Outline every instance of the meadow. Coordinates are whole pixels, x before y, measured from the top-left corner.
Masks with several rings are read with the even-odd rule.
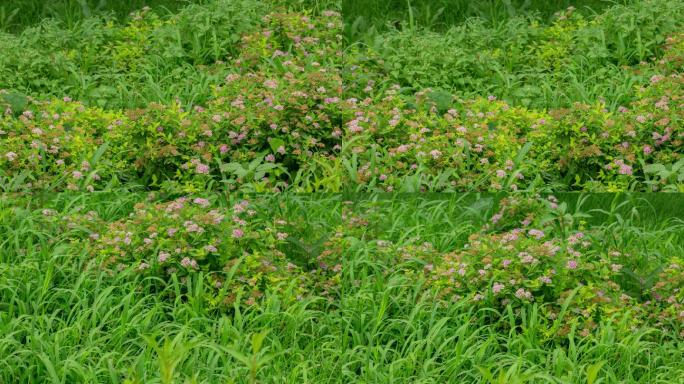
[[[335,1],[331,0],[63,0],[59,1],[15,0],[0,6],[0,383],[684,383],[684,68],[684,0]]]

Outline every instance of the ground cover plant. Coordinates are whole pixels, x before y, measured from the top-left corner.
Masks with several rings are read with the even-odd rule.
[[[44,1],[22,0],[0,4],[0,249],[0,382],[101,383],[684,383],[684,208],[683,107],[684,3],[680,0],[484,1],[228,0]]]
[[[587,199],[493,195],[402,196],[398,195],[219,195],[174,197],[155,194],[114,191],[75,195],[70,192],[44,197],[18,197],[2,199],[2,336],[2,381],[95,382],[524,382],[672,382],[682,379],[682,222],[675,212],[633,209],[650,205],[645,197]]]

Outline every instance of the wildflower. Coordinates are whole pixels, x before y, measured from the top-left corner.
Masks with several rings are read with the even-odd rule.
[[[515,293],[515,296],[520,299],[530,299],[533,297],[531,292],[528,291],[523,288],[519,288]]]
[[[204,229],[200,226],[192,221],[187,221],[183,224],[187,232],[192,233],[203,233]]]
[[[503,216],[502,214],[498,213],[494,215],[493,215],[491,219],[492,223],[497,223]]]
[[[408,151],[410,146],[403,144],[398,147],[397,147],[396,151],[399,153],[404,153]]]
[[[542,239],[545,235],[546,234],[542,231],[537,229],[530,229],[527,234],[537,239],[538,240]]]
[[[546,276],[541,276],[539,279],[542,283],[547,284],[551,284],[552,282],[551,278],[550,278]]]
[[[209,166],[205,164],[199,163],[196,164],[196,170],[195,168],[196,173],[201,174],[208,174],[209,172]]]
[[[237,228],[233,230],[232,233],[233,238],[242,238],[244,235],[244,231],[238,228]]]
[[[576,269],[578,265],[577,261],[573,260],[569,260],[566,265],[568,269],[572,270]]]
[[[161,263],[165,263],[163,262],[167,261],[170,256],[170,254],[166,252],[162,251],[158,253],[158,261]]]
[[[618,165],[619,165],[619,171],[618,169],[619,174],[626,175],[632,175],[633,171],[632,167],[620,161]]]
[[[503,284],[498,283],[494,283],[492,287],[492,292],[495,294],[497,294],[501,292],[505,287],[505,285]]]
[[[579,241],[580,240],[584,238],[584,233],[582,232],[577,232],[577,233],[572,235],[568,237],[568,243],[572,245],[578,243]]]
[[[268,79],[264,81],[263,84],[266,88],[272,89],[276,89],[278,86],[278,84],[276,80],[270,79]]]
[[[76,179],[80,179],[82,177],[82,173],[79,171],[73,171],[72,174],[73,178]]]
[[[17,155],[15,152],[7,152],[5,156],[10,162],[14,161],[16,159]]]
[[[502,264],[503,268],[507,268],[511,263],[512,261],[509,259],[504,259],[502,262]]]
[[[275,162],[276,159],[274,155],[272,154],[267,154],[269,155],[265,156],[265,160],[268,162]]]
[[[442,154],[442,152],[438,150],[432,150],[430,153],[430,154],[433,158],[434,159],[438,159]]]
[[[204,208],[208,207],[210,204],[210,203],[207,199],[203,198],[195,198],[192,202]]]
[[[506,176],[506,172],[503,170],[498,170],[496,171],[496,175],[498,178],[502,178]]]
[[[277,239],[280,240],[285,240],[288,236],[288,234],[287,233],[279,232],[276,235]]]
[[[208,245],[204,247],[205,250],[210,253],[214,253],[217,252],[217,248],[215,246],[211,245]]]
[[[647,145],[646,144],[643,148],[643,151],[644,155],[649,155],[653,150],[651,146]]]
[[[197,269],[198,267],[196,260],[186,257],[181,260],[181,265],[186,268],[190,268]]]
[[[138,270],[142,271],[146,269],[149,269],[150,267],[150,265],[144,262],[140,262],[142,263],[138,266]]]
[[[525,264],[533,264],[537,262],[537,260],[531,255],[525,252],[521,252],[519,255],[520,259],[521,257],[521,262]]]

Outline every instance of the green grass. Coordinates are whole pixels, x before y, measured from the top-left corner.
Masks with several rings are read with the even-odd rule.
[[[158,12],[169,13],[175,13],[181,8],[189,4],[202,2],[202,0],[129,0],[125,1],[107,0],[69,0],[47,1],[25,0],[14,0],[8,3],[0,5],[0,30],[18,32],[26,28],[40,23],[47,19],[57,20],[71,27],[86,18],[97,16],[110,16],[120,21],[127,19],[130,13],[147,6]]]
[[[180,382],[243,383],[339,383],[358,382],[403,383],[479,382],[486,383],[570,383],[603,382],[673,383],[684,379],[683,343],[656,329],[639,329],[628,337],[617,337],[609,324],[603,326],[590,338],[571,333],[563,342],[544,341],[541,333],[545,326],[531,305],[520,315],[476,312],[465,302],[442,307],[421,292],[418,282],[386,267],[373,256],[375,239],[386,239],[401,244],[429,241],[446,250],[462,245],[458,234],[469,232],[486,221],[491,211],[472,197],[453,195],[425,197],[356,196],[356,212],[374,206],[381,220],[370,222],[377,236],[354,237],[354,246],[347,251],[339,301],[313,297],[287,306],[275,295],[266,296],[259,306],[222,313],[206,310],[206,289],[200,280],[189,282],[187,292],[168,300],[168,294],[185,290],[177,281],[165,285],[151,279],[140,280],[124,273],[113,277],[95,271],[83,273],[91,261],[78,244],[67,240],[73,233],[55,233],[40,224],[40,208],[49,207],[64,211],[95,210],[108,221],[125,217],[134,203],[146,195],[120,192],[85,195],[62,194],[45,201],[4,197],[0,204],[1,259],[0,270],[0,381],[9,382],[176,383]],[[611,216],[593,225],[611,234],[617,224],[645,251],[682,253],[682,219],[639,226],[630,219]],[[282,195],[266,198],[266,206],[279,206],[291,217],[305,217],[321,234],[333,229],[340,201],[350,196]],[[505,323],[523,320],[521,327],[504,334],[497,330]],[[306,238],[309,232],[292,234]],[[263,335],[263,344],[256,342]]]
[[[209,276],[229,284],[237,279],[228,263],[220,270],[141,273],[138,251],[127,255],[131,268],[116,272],[107,267],[120,239],[104,251],[89,235],[118,228],[136,228],[136,205],[170,201],[180,197],[180,188],[156,188],[140,180],[116,180],[91,193],[42,191],[0,194],[0,383],[500,383],[684,383],[684,330],[674,305],[669,307],[671,323],[645,322],[633,327],[631,313],[599,317],[598,327],[586,335],[570,321],[567,335],[550,334],[562,323],[545,316],[551,301],[480,309],[466,298],[447,302],[428,288],[430,281],[423,272],[430,262],[421,249],[434,249],[440,261],[472,247],[471,235],[492,232],[493,218],[510,194],[406,193],[362,194],[241,194],[197,186],[192,197],[208,197],[215,208],[228,212],[242,198],[251,201],[255,224],[287,220],[288,239],[276,244],[270,226],[263,226],[243,249],[293,262],[312,283],[308,292],[297,291],[298,275],[267,288],[255,304],[223,304],[227,294],[209,282]],[[169,104],[179,99],[185,108],[208,102],[212,89],[237,67],[230,62],[240,51],[240,36],[258,29],[263,15],[280,8],[314,15],[328,9],[342,10],[348,42],[347,64],[365,67],[380,89],[399,82],[407,94],[424,87],[439,87],[463,96],[495,94],[514,103],[547,109],[604,98],[611,109],[631,100],[635,87],[647,81],[658,68],[637,63],[659,57],[665,36],[683,27],[684,3],[680,0],[581,1],[349,0],[202,0],[68,0],[58,1],[20,0],[0,4],[0,51],[10,53],[0,56],[0,89],[8,88],[17,105],[26,105],[23,95],[39,99],[70,96],[88,105],[129,112],[153,102]],[[684,254],[684,195],[645,193],[593,194],[557,193],[559,210],[543,210],[546,236],[564,242],[569,232],[582,231],[597,239],[582,256],[581,262],[614,250],[629,250],[627,273],[616,275],[617,284],[635,299],[634,310],[644,307],[659,273]],[[310,176],[301,168],[303,184],[329,183],[336,190],[356,190],[357,163],[341,156],[330,165],[316,164]],[[573,4],[583,16],[567,24],[554,25],[553,14]],[[596,298],[571,296],[563,305],[575,305],[566,318],[581,319],[581,304]],[[76,152],[86,145],[68,123],[65,138]],[[154,9],[144,24],[128,14],[146,5]],[[23,184],[26,173],[18,172],[2,184]],[[34,128],[25,116],[7,119],[7,124],[21,124]],[[83,216],[92,211],[100,218],[95,229]],[[224,259],[241,262],[249,255],[225,255]],[[198,245],[187,254],[208,257]],[[268,74],[271,62],[265,59],[258,70]],[[221,233],[221,241],[231,242],[232,233]],[[591,274],[608,274],[609,264]],[[268,275],[257,262],[250,269]],[[239,217],[225,216],[230,225]],[[157,216],[144,218],[156,225]]]
[[[582,0],[578,1],[564,0],[547,1],[543,0],[474,1],[462,0],[390,0],[386,1],[364,0],[343,0],[342,8],[346,23],[361,31],[372,29],[376,31],[385,31],[388,27],[406,24],[440,30],[444,30],[462,23],[470,18],[481,18],[492,24],[499,23],[514,17],[528,14],[537,15],[547,23],[556,12],[573,6],[584,13],[589,14],[599,12],[612,5],[621,3],[626,4],[632,0],[613,1],[609,0]]]
[[[684,22],[684,3],[679,0],[647,0],[614,3],[598,12],[575,12],[564,21],[545,22],[538,12],[524,12],[503,16],[472,15],[458,22],[449,22],[444,25],[418,21],[419,15],[413,15],[414,21],[397,23],[382,29],[364,24],[363,15],[383,15],[382,25],[393,20],[396,13],[406,18],[413,14],[399,8],[394,12],[387,10],[364,13],[360,5],[356,11],[345,13],[345,36],[352,47],[349,52],[358,56],[357,62],[378,72],[377,77],[390,84],[398,84],[413,91],[430,87],[444,89],[464,98],[494,95],[513,104],[543,109],[571,107],[575,102],[592,103],[600,99],[605,100],[611,110],[635,100],[635,88],[646,83],[655,72],[652,65],[644,66],[641,62],[655,63],[661,56],[665,37],[680,31]],[[390,6],[383,2],[371,2],[367,8]],[[453,15],[469,15],[462,12],[453,12]],[[473,5],[481,2],[466,2]]]

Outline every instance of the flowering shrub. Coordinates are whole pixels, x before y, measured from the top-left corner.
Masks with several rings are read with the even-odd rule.
[[[602,103],[591,105],[576,104],[574,108],[539,112],[497,101],[495,97],[464,101],[441,91],[427,90],[411,96],[401,95],[397,86],[375,92],[371,81],[364,91],[370,94],[364,101],[352,100],[355,110],[354,118],[346,123],[345,134],[350,148],[345,157],[356,157],[358,165],[351,179],[368,189],[391,191],[406,187],[408,179],[419,177],[419,189],[440,190],[566,190],[614,191],[631,190],[659,190],[661,186],[651,182],[644,169],[654,163],[674,164],[682,157],[682,96],[684,92],[682,74],[652,77],[650,84],[637,90],[638,100],[629,107],[620,107],[616,113],[610,113]]]
[[[208,199],[198,198],[179,198],[167,203],[141,203],[136,205],[135,210],[127,219],[110,223],[99,233],[90,234],[90,252],[97,262],[96,266],[114,272],[128,270],[147,276],[157,276],[167,281],[176,275],[184,283],[187,276],[205,272],[208,284],[216,290],[216,305],[229,305],[236,300],[249,304],[254,303],[267,289],[284,293],[288,285],[293,286],[292,295],[304,294],[307,278],[301,268],[288,261],[286,255],[278,249],[286,240],[289,234],[279,229],[288,223],[280,219],[274,220],[257,213],[247,200],[238,201],[231,209],[216,208]]]
[[[0,168],[4,180],[25,180],[11,188],[94,190],[121,181],[185,194],[220,188],[248,191],[319,190],[446,191],[482,190],[495,191],[556,191],[561,190],[626,191],[681,190],[681,179],[674,169],[682,157],[682,38],[679,33],[666,40],[662,58],[648,67],[659,73],[633,92],[635,102],[611,112],[603,101],[548,111],[510,105],[494,96],[464,100],[437,88],[413,93],[388,84],[388,76],[364,63],[366,51],[354,46],[343,56],[340,14],[326,11],[318,17],[292,13],[272,13],[262,18],[260,28],[246,28],[230,60],[222,65],[228,76],[213,88],[209,101],[188,110],[179,103],[153,103],[142,109],[106,111],[67,100],[36,101],[6,94],[0,102],[6,113],[0,123]],[[133,31],[160,28],[158,18],[142,15],[126,27]],[[562,23],[548,30],[551,40],[563,31]],[[552,54],[547,65],[563,65]]]
[[[619,332],[628,333],[639,327],[646,325],[673,331],[680,331],[684,307],[682,262],[678,256],[663,256],[655,264],[661,266],[653,279],[649,278],[654,264],[644,265],[638,251],[629,247],[617,249],[605,245],[606,233],[596,227],[579,230],[575,226],[560,228],[553,212],[562,208],[554,197],[543,198],[515,196],[502,199],[488,225],[473,230],[464,244],[441,251],[423,237],[417,236],[400,246],[385,238],[376,226],[379,212],[372,208],[361,211],[352,210],[344,216],[349,238],[362,239],[373,252],[375,260],[383,265],[382,273],[399,273],[423,283],[423,288],[445,306],[464,301],[478,309],[494,309],[503,316],[510,310],[517,317],[532,304],[539,304],[540,314],[549,325],[543,336],[556,339],[563,338],[574,329],[583,337],[593,333],[601,323],[612,323]],[[482,316],[495,316],[485,310]]]
[[[0,120],[0,172],[8,176],[25,176],[24,188],[49,190],[56,187],[74,190],[91,190],[102,185],[127,168],[126,161],[112,159],[107,154],[111,151],[105,138],[107,130],[113,128],[120,117],[120,113],[107,111],[97,108],[86,108],[80,103],[66,99],[43,102],[31,100],[28,108],[17,117],[12,116],[15,112],[10,105],[6,105],[5,114]]]
[[[107,112],[70,101],[29,102],[23,115],[15,118],[9,104],[0,129],[0,164],[10,164],[3,170],[11,177],[28,170],[38,182],[24,186],[30,188],[65,187],[57,182],[66,179],[68,189],[75,185],[69,179],[80,180],[89,169],[82,169],[81,162],[90,161],[96,155],[103,169],[96,175],[104,183],[114,177],[156,187],[170,181],[173,187],[188,192],[202,190],[219,180],[230,188],[240,188],[244,183],[249,190],[270,191],[286,188],[295,179],[313,174],[322,178],[315,165],[333,161],[340,148],[344,105],[340,102],[341,82],[339,73],[340,16],[334,12],[325,12],[322,17],[312,18],[296,14],[273,14],[264,18],[262,31],[244,36],[240,53],[230,65],[233,71],[221,86],[215,88],[213,98],[206,106],[187,111],[178,104],[151,104],[148,108],[118,112]],[[57,145],[70,140],[67,144],[77,146],[78,152],[66,151]],[[50,144],[35,140],[44,131],[49,132]],[[64,109],[72,120],[63,122],[57,118]],[[51,156],[40,154],[46,149],[52,151]],[[73,133],[69,124],[78,125]],[[94,188],[89,181],[85,187]],[[40,165],[36,159],[45,159]]]

